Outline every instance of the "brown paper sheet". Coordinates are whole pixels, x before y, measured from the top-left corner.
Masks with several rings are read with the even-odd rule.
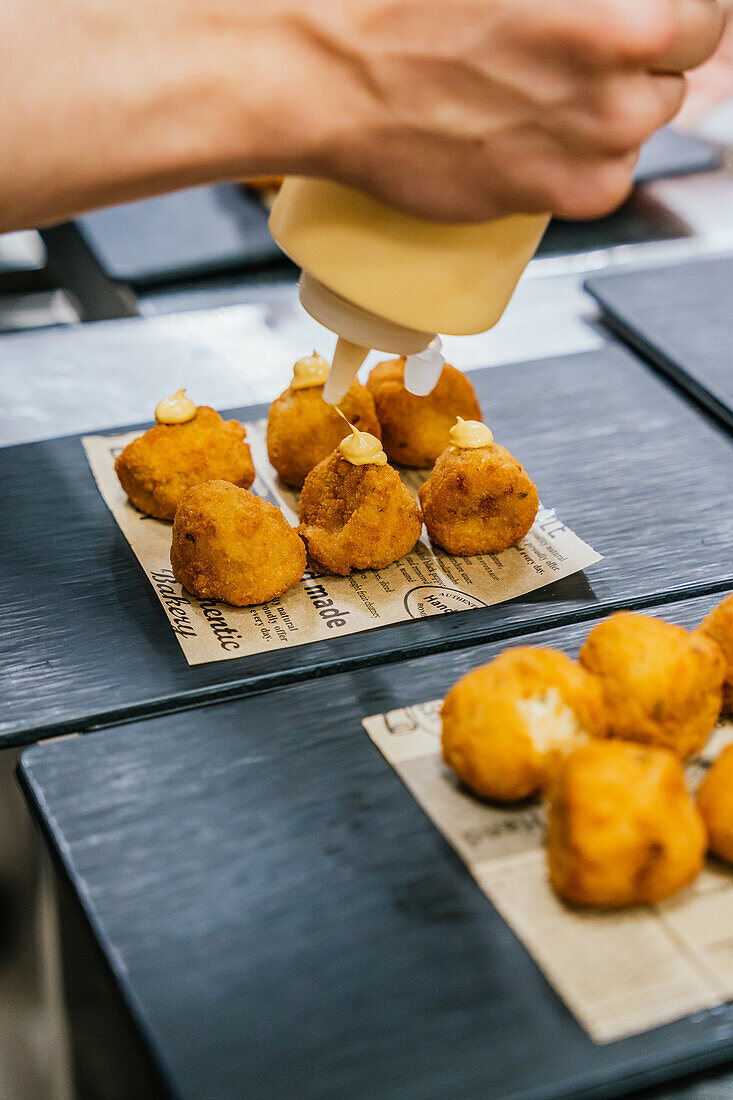
[[[185,591],[174,579],[170,564],[171,524],[142,516],[129,502],[114,473],[114,458],[139,432],[121,435],[87,436],[82,441],[99,490],[160,599],[188,663],[194,665],[291,647],[411,619],[490,605],[508,600],[584,569],[600,560],[600,555],[568,529],[551,509],[541,507],[532,530],[519,546],[498,554],[459,559],[432,548],[425,531],[413,552],[386,569],[362,571],[345,578],[311,572],[281,597],[251,608],[236,608],[217,600],[196,598]],[[265,438],[265,420],[245,425],[257,475],[253,491],[280,506],[289,522],[297,527],[298,493],[283,485],[268,462]],[[415,492],[427,475],[426,471],[406,473],[405,482]]]
[[[548,885],[543,841],[546,814],[539,802],[506,809],[480,801],[459,785],[454,773],[443,764],[440,749],[440,700],[367,718],[363,727],[432,821],[461,857],[472,876],[528,950],[563,1000],[595,1042],[606,1043],[642,1032],[733,999],[733,872],[711,862],[688,888],[662,904],[615,912],[583,912],[566,907]],[[694,789],[708,765],[733,738],[733,724],[718,727],[702,755],[688,766],[688,781]]]

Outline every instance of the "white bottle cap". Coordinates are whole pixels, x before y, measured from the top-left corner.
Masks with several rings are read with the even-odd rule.
[[[436,336],[426,349],[421,352],[407,356],[404,373],[404,385],[409,392],[417,396],[427,396],[436,386],[442,373],[445,363],[445,359],[441,352],[442,344],[440,337]]]
[[[324,399],[333,404],[341,400],[356,376],[359,367],[370,349],[402,355],[411,355],[425,350],[436,335],[419,331],[396,324],[360,308],[326,287],[304,270],[301,275],[299,287],[301,304],[311,316],[340,337],[332,373],[337,376],[327,382],[324,388]],[[356,349],[363,352],[360,359]]]

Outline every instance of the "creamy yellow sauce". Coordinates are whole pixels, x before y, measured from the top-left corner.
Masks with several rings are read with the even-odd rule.
[[[351,435],[346,437],[340,444],[338,449],[341,456],[355,466],[372,464],[381,466],[387,464],[387,457],[382,448],[381,441],[372,434],[360,431],[350,423],[340,410],[336,410],[351,430]]]
[[[170,425],[188,422],[196,416],[197,406],[185,396],[185,389],[183,388],[172,395],[160,401],[154,410],[157,423]]]
[[[312,354],[299,360],[294,364],[293,377],[290,388],[296,390],[324,386],[329,374],[329,366],[328,361],[314,350]]]
[[[455,425],[450,429],[449,438],[451,446],[461,449],[476,449],[488,446],[493,442],[493,434],[486,424],[472,420],[465,420],[459,416]]]

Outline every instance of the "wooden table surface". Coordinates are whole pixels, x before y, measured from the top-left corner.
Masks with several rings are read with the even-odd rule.
[[[634,1088],[727,1060],[733,1053],[733,1009],[711,1011],[620,1042],[598,1046],[591,1042],[360,726],[363,716],[439,697],[464,671],[494,656],[506,643],[494,644],[342,675],[241,700],[36,746],[22,756],[22,780],[68,886],[73,889],[133,1019],[176,1097],[187,1100],[295,1096],[543,1098],[619,1096]],[[665,606],[660,615],[692,627],[716,601],[708,597]],[[540,633],[532,640],[576,652],[589,627],[576,625]],[[104,1062],[109,1097],[119,1096],[114,1062]],[[116,1035],[110,1034],[108,1057],[114,1058]]]
[[[105,271],[111,278],[139,285],[166,282],[280,260],[284,262],[284,257],[270,235],[267,224],[268,212],[260,200],[237,184],[222,184],[191,189],[89,213],[76,220],[80,231]]]
[[[4,503],[14,521],[0,529],[0,599],[6,616],[0,652],[4,691],[0,744],[26,743],[52,733],[82,729],[273,686],[280,683],[462,645],[592,615],[605,608],[652,603],[685,592],[720,590],[733,585],[733,515],[728,507],[733,438],[709,422],[626,351],[609,345],[595,352],[473,372],[472,377],[495,436],[518,456],[537,481],[541,499],[605,558],[584,573],[503,605],[402,623],[302,647],[189,668],[158,602],[94,484],[79,439],[72,437],[0,450]],[[166,354],[166,345],[151,345],[151,354]]]
[[[586,285],[601,306],[606,323],[698,402],[733,430],[733,306],[733,255],[666,266],[603,275],[589,279]]]

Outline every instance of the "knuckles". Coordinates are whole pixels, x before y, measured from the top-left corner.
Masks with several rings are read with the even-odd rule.
[[[597,127],[596,131],[599,147],[609,152],[623,153],[642,145],[665,120],[668,112],[650,82],[651,78],[644,77],[640,80],[620,83],[606,92],[598,109],[594,114]]]
[[[622,204],[629,195],[632,185],[632,162],[628,159],[621,162],[612,161],[593,166],[582,165],[568,168],[565,172],[558,172],[556,178],[547,184],[545,190],[546,208],[559,218],[570,220],[590,220],[605,216]]]
[[[658,57],[674,46],[681,32],[681,23],[675,4],[668,0],[641,0],[631,3],[626,0],[606,0],[606,11],[601,25],[612,55],[617,60],[651,64]]]

